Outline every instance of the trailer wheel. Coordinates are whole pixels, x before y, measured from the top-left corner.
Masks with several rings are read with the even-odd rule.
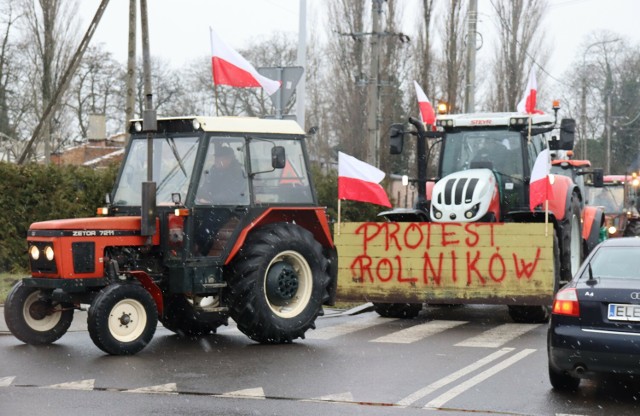
[[[139,352],[151,341],[156,329],[158,316],[156,304],[149,292],[141,286],[134,284],[112,284],[102,289],[94,300],[89,309],[87,321],[89,333],[95,345],[106,353],[113,355],[130,355]]]
[[[408,319],[416,317],[424,306],[420,303],[374,303],[374,309],[380,316],[390,318],[401,318]]]
[[[562,253],[561,259],[561,280],[565,283],[569,281],[577,271],[583,259],[583,249],[581,227],[581,220],[579,200],[576,194],[572,194],[571,203],[568,217],[564,219],[560,226],[560,233]]]
[[[299,226],[287,223],[278,223],[268,225],[252,233],[247,239],[228,272],[230,314],[240,330],[250,338],[261,343],[286,343],[303,336],[309,328],[315,328],[315,318],[322,313],[322,304],[329,299],[328,286],[331,280],[327,272],[328,261],[322,254],[322,248],[310,232]]]
[[[172,295],[164,299],[164,316],[159,319],[164,327],[182,337],[199,337],[215,333],[219,326],[227,324],[227,317],[215,312],[205,312],[196,309],[193,303],[188,300],[184,295]]]
[[[16,338],[25,343],[33,345],[40,345],[53,343],[65,334],[69,328],[73,319],[73,305],[56,303],[43,297],[43,293],[38,289],[25,286],[22,280],[14,285],[6,299],[4,313],[7,327]]]
[[[545,323],[550,319],[551,307],[546,305],[509,305],[508,308],[509,314],[512,320],[517,323]],[[560,289],[561,270],[559,254],[560,252],[557,232],[554,231],[553,238],[554,277],[553,296]]]

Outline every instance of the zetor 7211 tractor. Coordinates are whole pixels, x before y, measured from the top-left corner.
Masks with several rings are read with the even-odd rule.
[[[26,344],[52,344],[68,330],[75,310],[89,304],[87,321],[90,337],[101,350],[113,355],[136,354],[152,340],[158,321],[171,331],[183,336],[209,335],[232,316],[241,332],[260,343],[287,343],[304,335],[322,312],[322,304],[334,304],[336,283],[336,254],[324,208],[319,207],[309,175],[304,132],[294,121],[223,117],[159,118],[156,128],[143,129],[142,123],[134,120],[130,127],[131,138],[117,180],[106,207],[99,209],[100,217],[46,221],[32,224],[27,235],[32,277],[22,279],[11,291],[5,305],[5,319],[11,332]]]

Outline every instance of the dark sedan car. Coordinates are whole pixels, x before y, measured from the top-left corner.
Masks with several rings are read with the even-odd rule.
[[[595,248],[569,283],[556,294],[548,332],[549,377],[553,388],[561,390],[576,390],[582,378],[594,378],[600,375],[611,374],[627,375],[640,374],[640,238],[629,237],[606,240]]]

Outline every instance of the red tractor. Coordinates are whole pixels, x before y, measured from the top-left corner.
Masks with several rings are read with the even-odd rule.
[[[156,129],[144,129],[140,120],[130,123],[131,136],[120,171],[106,207],[99,209],[100,217],[48,221],[31,224],[27,237],[31,276],[18,282],[7,297],[4,313],[10,332],[27,344],[49,344],[63,336],[70,326],[75,311],[88,305],[88,331],[95,345],[107,353],[117,355],[138,353],[151,341],[159,321],[171,331],[184,336],[200,336],[213,333],[231,317],[245,335],[260,343],[287,343],[303,336],[322,312],[322,306],[334,303],[336,284],[336,253],[324,208],[319,207],[309,173],[304,133],[294,121],[223,117],[159,118]]]
[[[558,124],[556,117],[548,114],[478,113],[438,116],[436,129],[432,130],[415,118],[409,120],[416,130],[408,131],[404,124],[393,125],[390,130],[391,154],[401,154],[405,135],[411,134],[417,137],[417,201],[412,209],[396,209],[379,214],[390,222],[386,225],[368,224],[343,225],[340,237],[336,236],[340,256],[339,295],[341,300],[369,299],[382,316],[407,317],[416,316],[423,304],[462,304],[467,303],[506,304],[513,319],[519,322],[539,322],[547,319],[554,291],[573,276],[582,262],[585,249],[597,244],[600,226],[595,207],[584,207],[584,196],[579,186],[568,176],[556,175],[552,185],[553,197],[548,200],[548,214],[540,204],[532,211],[529,206],[531,172],[536,158],[545,149],[568,150],[573,147],[575,121],[566,118]],[[530,270],[537,270],[525,279],[523,273],[523,257],[527,257]],[[550,231],[544,231],[545,216],[548,220]]]
[[[637,208],[638,201],[638,189],[640,182],[636,173],[628,175],[605,175],[602,181],[596,181],[587,188],[587,201],[589,205],[598,206],[604,209],[606,220],[606,233],[609,238],[617,237],[640,236],[640,215]]]

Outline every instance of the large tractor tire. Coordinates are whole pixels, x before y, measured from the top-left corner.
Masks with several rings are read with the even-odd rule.
[[[423,305],[419,303],[374,303],[374,309],[380,316],[390,318],[397,318],[408,319],[416,317],[422,309]]]
[[[328,260],[322,255],[322,247],[314,238],[310,232],[299,226],[287,223],[274,223],[261,228],[250,234],[234,261],[228,273],[230,314],[241,331],[255,341],[262,343],[288,343],[297,338],[302,337],[309,328],[315,328],[315,318],[322,313],[322,304],[329,299],[328,289],[330,278],[327,272]]]
[[[7,327],[16,338],[25,343],[33,345],[40,345],[53,343],[65,334],[69,328],[73,319],[73,304],[54,303],[45,297],[41,291],[35,288],[31,288],[24,285],[22,280],[14,285],[5,302],[4,314]]]
[[[545,305],[509,305],[508,308],[509,314],[512,320],[518,323],[544,323],[549,320],[551,312],[551,306]],[[559,253],[560,253],[558,237],[556,232],[554,230],[553,239],[554,275],[554,284],[553,291],[554,297],[560,287],[561,277],[561,267]]]
[[[164,327],[182,337],[199,337],[208,335],[214,333],[219,326],[227,324],[227,317],[219,313],[202,311],[197,309],[192,302],[183,295],[174,295],[164,298],[164,316],[159,319]]]
[[[640,236],[640,221],[638,220],[629,220],[627,226],[624,231],[623,236],[626,237],[636,237]]]
[[[87,321],[89,334],[95,345],[103,351],[112,355],[132,355],[142,350],[152,339],[156,329],[158,318],[157,306],[149,292],[141,286],[133,283],[109,285],[101,290],[89,308]]]
[[[572,196],[567,216],[560,224],[561,260],[561,281],[565,283],[569,282],[580,266],[583,259],[583,251],[581,222],[580,203],[577,195],[574,193]]]

